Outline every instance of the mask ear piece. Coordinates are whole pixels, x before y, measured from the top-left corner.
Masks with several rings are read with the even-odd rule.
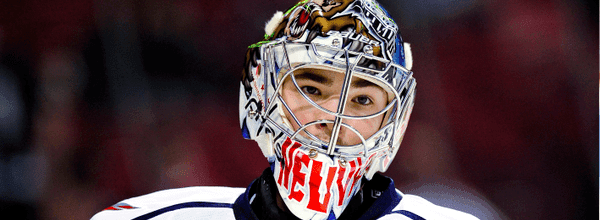
[[[272,35],[277,27],[283,20],[284,16],[283,12],[279,11],[277,11],[270,20],[266,23],[265,28],[265,38],[267,38]]]
[[[269,163],[275,162],[275,153],[273,141],[273,136],[269,133],[265,133],[267,134],[257,136],[254,140],[258,143],[263,154],[267,159]]]
[[[410,43],[404,42],[403,45],[405,57],[405,64],[406,64],[405,68],[409,70],[411,70],[413,65],[413,59],[411,50]]]

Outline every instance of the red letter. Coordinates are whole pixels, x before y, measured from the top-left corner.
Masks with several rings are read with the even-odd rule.
[[[358,162],[356,164],[354,160],[353,160],[349,162],[351,169],[350,175],[348,177],[348,181],[346,184],[347,187],[349,183],[352,182],[351,186],[349,189],[348,193],[351,193],[355,184],[356,184],[358,178],[363,177],[359,175],[360,173],[361,168],[362,164],[362,161],[360,157],[358,157],[356,161]]]
[[[337,167],[330,167],[328,171],[326,183],[326,192],[323,203],[319,202],[320,196],[319,190],[323,178],[320,175],[322,167],[322,162],[318,161],[313,161],[313,163],[309,185],[310,187],[309,202],[307,208],[313,210],[320,212],[326,212],[330,197],[331,197],[331,185],[333,181]]]
[[[357,159],[356,157],[356,162],[357,162],[356,166],[352,166],[354,161],[350,161],[350,166],[354,168],[355,168],[356,173],[355,171],[353,175],[348,176],[348,182],[352,181],[352,186],[350,187],[350,191],[351,193],[353,188],[354,190],[354,186],[362,176],[360,175],[362,163],[362,161],[359,156]]]
[[[292,176],[292,180],[290,192],[289,199],[294,199],[298,201],[302,200],[304,196],[304,193],[300,190],[296,190],[296,185],[300,185],[301,187],[305,186],[305,176],[306,174],[301,172],[302,164],[304,164],[308,169],[309,161],[310,163],[310,158],[305,154],[300,151],[295,151],[297,152],[294,159],[294,164]]]
[[[289,190],[289,174],[292,168],[293,155],[297,148],[301,146],[300,143],[294,143],[292,147],[290,148],[291,143],[292,145],[292,140],[288,137],[284,142],[282,146],[282,152],[281,152],[284,158],[285,164],[280,169],[279,177],[277,181],[279,185],[282,185],[287,189]],[[282,179],[284,183],[282,184]]]
[[[346,170],[345,167],[341,166],[340,165],[340,169],[338,171],[338,176],[337,181],[336,181],[339,193],[339,199],[338,206],[341,206],[343,202],[344,196],[345,198],[346,186],[348,184],[342,184],[342,180],[344,179],[344,175]]]

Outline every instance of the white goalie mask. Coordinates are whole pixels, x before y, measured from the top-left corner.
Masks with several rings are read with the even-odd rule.
[[[414,101],[416,82],[410,70],[412,61],[408,44],[403,42],[399,35],[397,26],[380,5],[370,0],[348,0],[312,1],[304,0],[284,13],[278,12],[267,25],[265,40],[250,46],[247,53],[240,89],[240,124],[245,138],[255,140],[272,166],[277,188],[285,204],[293,214],[302,219],[326,219],[339,216],[359,189],[363,178],[370,180],[376,172],[385,172],[396,154],[407,126]]]

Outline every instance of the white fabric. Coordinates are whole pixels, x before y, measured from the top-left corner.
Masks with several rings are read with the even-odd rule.
[[[131,219],[173,205],[191,202],[205,202],[226,203],[233,204],[235,201],[246,189],[242,188],[218,187],[185,187],[187,188],[172,189],[160,191],[145,195],[124,200],[118,203],[124,203],[134,207],[133,209],[111,210],[105,210],[98,213],[92,217],[92,220],[105,220]],[[393,209],[392,213],[383,216],[378,219],[412,219],[396,211],[404,210],[419,216],[424,219],[472,220],[478,219],[473,216],[456,210],[438,206],[418,196],[413,195],[403,194],[398,190],[395,191],[403,196],[401,202]],[[151,219],[154,220],[181,219],[217,219],[221,220],[230,219],[235,219],[232,208],[224,207],[197,207],[193,208],[183,208],[161,214]]]
[[[399,190],[395,190],[403,196],[401,202],[393,209],[392,214],[386,215],[378,219],[411,219],[399,213],[394,213],[394,211],[405,210],[415,214],[425,219],[429,219],[436,220],[440,219],[449,220],[477,220],[478,218],[466,213],[452,209],[444,207],[438,206],[428,201],[421,197],[414,195],[406,194],[402,194]]]
[[[198,186],[196,187],[191,187],[163,190],[145,195],[124,200],[118,203],[125,203],[135,208],[132,209],[112,210],[103,210],[92,217],[92,220],[108,220],[131,219],[170,206],[190,202],[208,202],[229,203],[233,204],[240,194],[244,193],[245,188],[215,187]],[[152,219],[160,220],[175,219],[235,219],[232,208],[218,208],[198,207],[196,208],[182,208],[159,215]]]

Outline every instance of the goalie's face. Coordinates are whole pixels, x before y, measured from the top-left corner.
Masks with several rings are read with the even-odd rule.
[[[342,118],[342,126],[340,126],[336,146],[344,146],[361,144],[361,138],[355,133],[359,133],[364,139],[369,138],[381,128],[385,114],[372,115],[381,111],[388,105],[388,94],[379,86],[366,80],[356,77],[348,78],[347,93],[347,98],[342,98],[345,78],[345,73],[320,69],[304,69],[293,72],[295,83],[291,76],[285,79],[281,91],[281,96],[290,109],[285,111],[286,117],[296,131],[302,128],[307,132],[298,132],[303,136],[308,138],[313,135],[312,139],[317,138],[328,144],[334,130],[335,113],[340,111],[340,103],[344,102],[342,115],[364,117],[362,118]],[[353,132],[350,127],[355,128]],[[318,108],[315,104],[322,108]]]

